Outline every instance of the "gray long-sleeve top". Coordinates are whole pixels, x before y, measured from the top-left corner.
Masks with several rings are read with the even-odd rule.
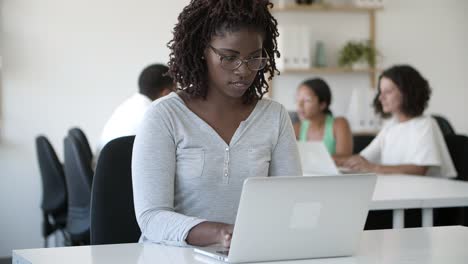
[[[133,189],[136,218],[142,232],[140,240],[174,245],[186,245],[185,240],[191,228],[204,221],[213,221],[234,224],[243,183],[246,178],[258,176],[281,176],[302,175],[300,161],[292,125],[286,110],[279,103],[266,99],[260,100],[248,118],[242,122],[233,136],[229,145],[209,125],[190,110],[176,93],[171,94],[156,101],[149,108],[137,133],[133,149],[132,167]]]

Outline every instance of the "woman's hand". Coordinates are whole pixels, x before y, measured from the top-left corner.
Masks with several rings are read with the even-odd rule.
[[[361,156],[359,155],[354,155],[342,162],[342,165],[347,168],[351,169],[352,171],[367,172],[377,172],[378,168],[378,165],[370,162]]]
[[[224,247],[229,248],[231,243],[232,235],[234,226],[229,224],[223,224],[220,226],[219,235],[220,233],[219,239],[219,243]]]
[[[353,156],[350,156],[334,155],[332,157],[336,165],[336,166],[340,167],[344,167],[345,166],[345,162]]]
[[[229,248],[230,246],[233,230],[234,226],[230,224],[215,222],[202,222],[191,229],[186,239],[186,242],[191,245],[198,246],[207,246],[213,244],[219,244],[225,247]]]

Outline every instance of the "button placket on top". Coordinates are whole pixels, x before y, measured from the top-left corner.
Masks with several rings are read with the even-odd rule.
[[[229,184],[229,167],[230,153],[230,149],[231,148],[227,147],[225,149],[224,161],[223,168],[223,183],[227,184],[228,182]]]

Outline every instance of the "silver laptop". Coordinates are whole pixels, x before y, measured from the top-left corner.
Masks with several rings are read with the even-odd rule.
[[[246,262],[267,261],[349,256],[356,252],[367,215],[376,182],[376,175],[367,174],[330,177],[325,176],[311,177],[304,176],[296,177],[262,177],[250,178],[245,181],[242,191],[230,249],[215,246],[195,248],[195,252],[227,262]]]
[[[348,168],[341,167],[337,167],[331,156],[322,141],[309,141],[307,142],[297,142],[302,166],[303,174],[306,176],[322,176],[329,175],[352,174],[357,174],[361,172],[354,171]]]

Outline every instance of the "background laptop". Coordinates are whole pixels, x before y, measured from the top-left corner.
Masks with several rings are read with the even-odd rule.
[[[357,174],[361,172],[354,171],[347,168],[338,168],[332,158],[322,141],[309,141],[307,142],[297,142],[302,166],[303,174],[306,176],[323,176],[328,175],[351,174]]]
[[[195,248],[194,251],[227,262],[247,262],[301,259],[327,257],[350,256],[357,250],[376,182],[376,175],[366,174],[364,175],[351,175],[331,177],[267,177],[249,178],[244,182],[230,249],[227,253],[225,248],[217,247],[207,247]]]

